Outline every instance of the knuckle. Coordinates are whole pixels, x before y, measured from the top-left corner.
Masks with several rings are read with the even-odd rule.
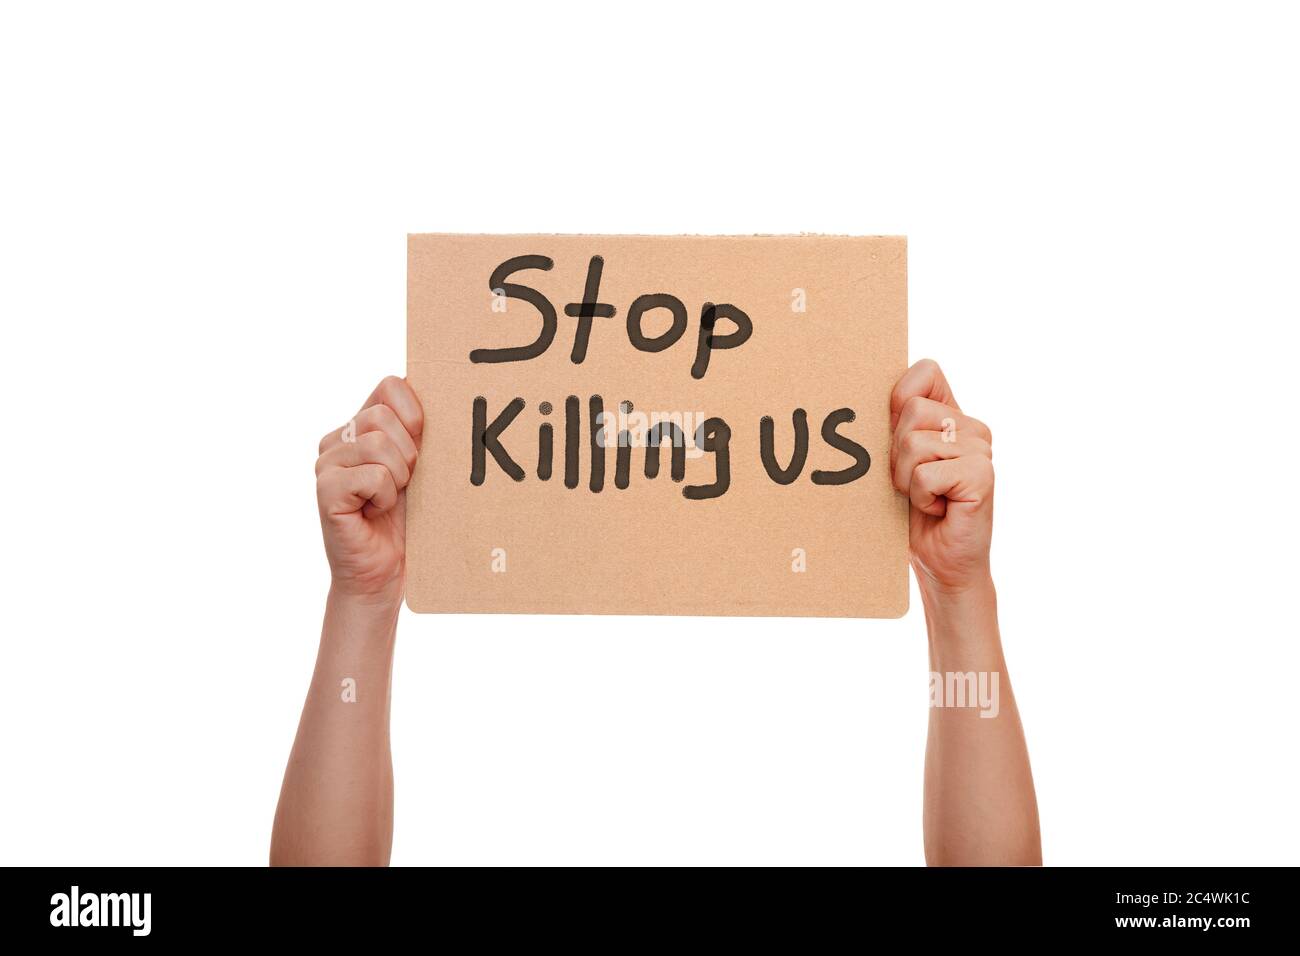
[[[907,430],[910,430],[910,426],[918,417],[923,407],[924,399],[920,396],[912,396],[905,401],[902,407],[900,414],[899,427],[908,426]]]

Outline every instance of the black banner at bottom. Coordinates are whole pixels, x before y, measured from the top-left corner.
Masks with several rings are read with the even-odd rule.
[[[1122,940],[1238,946],[1291,935],[1293,869],[1223,868],[866,869],[801,872],[760,870],[616,871],[595,879],[580,869],[542,876],[537,871],[350,870],[36,868],[7,870],[3,920],[10,933],[93,943],[118,941],[147,946],[149,941],[353,943],[395,939],[638,944],[731,943],[753,936],[768,944],[887,940],[897,935],[922,945],[975,946],[1003,941]]]

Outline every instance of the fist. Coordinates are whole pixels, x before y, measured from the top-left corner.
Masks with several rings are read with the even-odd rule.
[[[316,463],[318,504],[326,553],[331,569],[335,591],[344,595],[401,602],[405,570],[405,513],[406,489],[417,460],[424,417],[418,398],[405,380],[391,375],[382,381],[352,421],[322,438]]]
[[[900,378],[891,395],[892,440],[890,458],[892,480],[896,489],[910,498],[910,547],[912,564],[924,596],[963,592],[990,579],[989,556],[992,528],[994,479],[990,430],[983,422],[963,414],[941,369],[933,360],[918,361]]]

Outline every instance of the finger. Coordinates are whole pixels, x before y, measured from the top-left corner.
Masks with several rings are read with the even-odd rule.
[[[991,444],[991,431],[982,421],[963,414],[956,407],[915,395],[905,402],[894,424],[893,440],[897,442],[909,432],[919,430],[943,431],[959,437],[965,434],[972,434]]]
[[[389,405],[379,404],[364,410],[358,415],[358,429],[362,434],[380,430],[398,447],[409,467],[413,469],[418,456],[417,436],[412,435],[393,409]]]
[[[891,471],[897,462],[901,445],[908,435],[916,431],[938,431],[949,439],[955,441],[968,437],[974,437],[991,446],[992,435],[988,427],[981,421],[964,415],[952,407],[921,397],[913,397],[906,402],[891,437],[890,452]]]
[[[991,457],[991,447],[981,439],[971,434],[956,437],[944,432],[917,430],[903,435],[899,443],[898,451],[892,465],[892,474],[894,485],[899,491],[908,494],[913,473],[918,466],[928,462],[958,458],[968,455],[981,455]]]
[[[902,375],[892,391],[890,400],[891,424],[896,424],[900,413],[905,403],[911,398],[922,397],[959,409],[957,402],[942,370],[934,360],[922,359],[915,363]]]
[[[399,448],[409,467],[413,468],[418,455],[418,449],[415,441],[392,408],[386,405],[380,404],[363,409],[352,422],[326,435],[321,441],[319,451],[322,455],[327,451],[346,440],[356,441],[363,434],[379,431],[387,435]]]
[[[913,506],[926,514],[942,517],[950,504],[982,504],[991,498],[994,478],[992,460],[979,454],[923,463],[914,470],[909,485],[909,497]]]
[[[321,512],[328,515],[350,514],[362,509],[369,502],[376,510],[387,511],[395,505],[398,499],[398,490],[391,472],[381,464],[368,463],[350,467],[336,467],[325,470],[317,479],[318,501]]]
[[[378,507],[374,502],[367,502],[362,509],[363,516],[368,519],[372,518],[376,515],[388,511],[391,506],[383,508]],[[401,499],[399,494],[398,502],[400,503]]]
[[[360,435],[354,442],[341,442],[331,448],[318,458],[315,471],[318,476],[326,469],[332,467],[352,467],[364,464],[380,464],[387,468],[392,475],[399,490],[408,484],[411,474],[411,466],[395,442],[383,431],[373,431]]]
[[[404,379],[394,376],[387,376],[377,387],[363,406],[363,410],[378,404],[388,405],[393,410],[412,437],[417,437],[422,433],[423,421],[423,411],[419,400],[412,388]]]

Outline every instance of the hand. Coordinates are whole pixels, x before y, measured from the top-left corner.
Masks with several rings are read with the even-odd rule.
[[[404,586],[405,562],[405,491],[417,459],[423,423],[423,412],[417,396],[405,380],[391,375],[380,383],[352,422],[326,435],[321,441],[316,466],[318,503],[326,552],[333,578],[334,593],[400,604]]]
[[[981,421],[962,414],[942,370],[933,360],[918,361],[900,378],[891,395],[891,420],[893,427],[890,461],[894,487],[910,497],[910,541],[911,559],[923,597],[963,593],[990,581],[989,558],[993,511],[994,472],[991,457],[991,431]]]

